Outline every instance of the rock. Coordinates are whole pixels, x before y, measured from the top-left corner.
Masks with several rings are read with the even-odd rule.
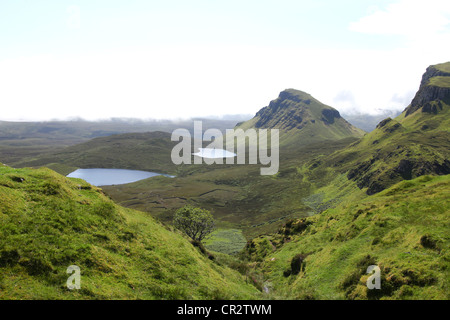
[[[393,120],[389,117],[390,118],[387,118],[381,121],[376,127],[377,128],[381,128],[385,126],[385,125],[391,121]]]
[[[429,83],[431,78],[441,76],[449,77],[450,73],[438,70],[433,66],[427,67],[427,69],[422,78],[421,84],[419,89],[412,101],[409,107],[406,108],[406,117],[423,107],[422,112],[428,112],[437,113],[438,109],[442,110],[442,105],[441,101],[447,104],[450,104],[450,88],[431,85]],[[437,108],[435,104],[429,104],[432,102],[436,102]]]
[[[322,112],[323,118],[322,116],[322,121],[323,121],[328,124],[333,124],[335,120],[335,119],[339,119],[341,117],[339,112],[337,110],[333,109],[323,109]]]

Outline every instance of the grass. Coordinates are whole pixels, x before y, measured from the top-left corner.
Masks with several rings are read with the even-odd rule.
[[[449,299],[449,211],[450,106],[444,102],[431,102],[436,112],[422,112],[421,107],[406,117],[406,111],[394,119],[383,120],[376,129],[360,138],[340,118],[331,119],[324,109],[331,110],[305,93],[288,89],[289,99],[277,99],[250,121],[241,124],[241,128],[255,127],[262,120],[280,126],[283,144],[280,150],[280,170],[275,176],[260,176],[259,166],[241,165],[211,165],[173,166],[168,158],[171,149],[168,133],[131,134],[100,138],[62,150],[56,150],[49,156],[36,156],[16,162],[21,165],[47,165],[64,174],[77,167],[115,167],[173,173],[177,178],[156,177],[125,185],[95,188],[80,180],[69,180],[47,169],[13,169],[2,165],[0,170],[0,298],[91,299],[259,299],[264,288],[270,288],[268,298],[281,299]],[[169,226],[175,210],[188,203],[212,211],[219,228],[205,245],[216,256],[214,261]],[[64,271],[70,263],[82,267],[83,290],[70,292],[63,286],[67,277]],[[382,271],[382,290],[368,290],[365,284],[367,266],[376,264]],[[329,118],[328,124],[318,122],[322,115]],[[447,69],[447,65],[438,65],[439,70]],[[245,252],[236,253],[245,245]],[[303,120],[291,121],[293,116]]]
[[[48,169],[16,169],[0,167],[0,260],[0,299],[253,299],[259,297],[259,291],[252,285],[246,283],[244,277],[236,271],[211,261],[196,248],[181,234],[163,226],[147,214],[118,206],[105,196],[101,190],[78,179],[68,179]],[[82,290],[68,290],[65,285],[68,277],[66,270],[69,265],[78,265],[81,269]]]
[[[278,296],[286,298],[343,299],[448,299],[449,272],[448,268],[450,239],[448,234],[450,205],[448,194],[450,190],[450,176],[435,177],[424,176],[413,180],[401,182],[378,194],[359,201],[344,201],[336,207],[328,210],[319,215],[307,219],[311,224],[299,234],[290,235],[288,243],[283,233],[254,239],[252,252],[259,252],[259,262],[256,266],[272,284]],[[382,271],[382,289],[378,291],[369,291],[365,285],[367,267],[373,264],[378,265]],[[289,270],[291,258],[298,254],[306,255],[305,266],[300,274],[293,276],[285,276],[284,271]],[[267,241],[277,249],[267,249]]]
[[[212,233],[211,237],[204,243],[207,249],[212,251],[224,253],[224,254],[235,255],[243,250],[247,242],[246,238],[243,235],[241,230],[235,229],[219,229]]]
[[[441,71],[450,73],[450,62],[445,62],[447,63],[443,63],[435,65],[434,66],[435,68]]]
[[[303,180],[303,176],[296,170],[302,164],[321,155],[327,155],[337,149],[343,148],[355,140],[343,140],[331,142],[327,141],[297,148],[286,148],[280,150],[280,172],[274,176],[260,176],[259,165],[193,165],[180,168],[176,177],[172,179],[166,179],[162,177],[156,177],[129,184],[117,186],[104,186],[103,190],[115,201],[123,206],[148,212],[162,221],[170,224],[175,210],[187,204],[209,209],[216,219],[219,228],[242,230],[245,237],[249,239],[262,233],[269,233],[278,229],[286,219],[308,216],[311,209],[301,200],[311,194],[311,183]]]
[[[431,78],[428,84],[428,85],[440,87],[450,88],[450,77],[446,76],[438,76]]]

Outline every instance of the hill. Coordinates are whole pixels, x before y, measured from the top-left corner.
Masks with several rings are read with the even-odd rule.
[[[62,174],[67,174],[78,168],[107,168],[130,169],[159,172],[160,173],[176,173],[176,167],[171,160],[171,151],[173,147],[178,142],[172,142],[170,133],[155,131],[157,132],[119,134],[104,137],[100,137],[51,153],[39,156],[34,159],[28,159],[16,162],[16,166],[20,167],[33,166],[31,167],[46,166],[53,169]]]
[[[444,77],[450,79],[450,72],[445,77],[442,71],[437,72],[438,68],[449,68],[450,62],[436,67],[430,66],[425,73],[419,90],[411,103],[404,112],[394,119],[388,118],[380,122],[375,130],[367,134],[361,139],[355,142],[348,147],[333,154],[326,158],[319,159],[304,170],[315,176],[334,170],[345,174],[361,188],[366,190],[367,194],[374,194],[404,179],[410,179],[428,174],[444,175],[450,173],[450,104],[449,106],[450,93],[445,86],[438,85],[433,79]]]
[[[337,206],[312,217],[300,220],[293,220],[285,224],[278,233],[253,239],[246,247],[246,253],[250,260],[255,262],[254,270],[260,270],[263,277],[273,293],[273,298],[290,299],[440,299],[446,300],[450,298],[448,289],[450,276],[448,268],[450,241],[448,230],[450,226],[448,192],[450,188],[450,175],[440,177],[424,176],[408,181],[403,181],[375,195],[361,199],[360,196],[349,197]],[[367,269],[370,265],[377,265],[381,271],[381,289],[367,289],[366,282],[368,278]]]
[[[184,120],[148,120],[115,118],[108,121],[86,121],[82,120],[66,121],[24,122],[16,122],[0,121],[0,158],[3,163],[17,167],[26,159],[34,158],[44,156],[61,150],[66,147],[82,143],[95,138],[128,133],[141,133],[159,131],[170,133],[177,128],[187,128],[192,134],[194,133],[193,122],[195,120],[201,121],[205,130],[209,128],[216,128],[223,132],[228,128],[233,128],[238,122],[249,118],[249,116],[241,115],[230,115],[219,118],[203,118]]]
[[[360,138],[362,132],[348,124],[336,110],[322,104],[306,93],[290,89],[285,91],[251,120],[240,124],[236,128],[279,128],[281,133],[280,171],[274,176],[260,176],[259,165],[199,165],[172,167],[170,159],[170,135],[162,132],[118,135],[100,138],[22,164],[48,164],[61,172],[77,167],[115,167],[176,173],[175,179],[152,178],[125,185],[96,188],[80,180],[69,180],[47,169],[15,169],[0,166],[0,238],[5,240],[0,243],[0,298],[144,298],[157,299],[190,298],[258,298],[261,294],[238,273],[226,266],[234,266],[252,277],[252,282],[275,299],[448,299],[449,251],[450,129],[448,83],[450,63],[428,67],[419,90],[410,105],[399,116],[382,120],[374,130]],[[174,211],[187,203],[211,210],[220,228],[206,245],[208,249],[234,254],[245,246],[239,258],[213,253],[217,258],[213,261],[171,228],[155,221],[150,214],[165,222],[170,222]],[[63,286],[67,277],[65,270],[71,263],[85,269],[86,285],[81,291],[69,291]],[[366,268],[376,264],[381,270],[382,290],[368,290]],[[109,197],[123,206],[114,204]]]
[[[246,257],[256,263],[254,270],[262,270],[261,276],[271,283],[275,296],[284,298],[315,299],[449,299],[448,287],[449,273],[448,267],[450,239],[448,234],[450,205],[448,198],[450,187],[450,138],[449,95],[444,78],[450,78],[444,72],[450,70],[450,63],[429,67],[425,73],[419,90],[412,102],[401,115],[394,119],[388,118],[380,122],[376,129],[350,145],[327,156],[318,157],[304,164],[299,170],[305,187],[309,184],[310,196],[303,198],[303,202],[316,212],[314,216],[289,221],[276,233],[255,238],[246,246]],[[366,285],[368,277],[366,270],[371,265],[377,265],[381,271],[381,290],[369,290]]]
[[[219,262],[211,260],[179,233],[165,227],[147,214],[117,206],[101,190],[79,179],[68,179],[48,169],[15,169],[0,165],[0,299],[256,299],[260,292],[253,286],[247,283],[242,275]],[[65,271],[71,264],[81,268],[81,290],[68,290],[66,283],[69,276]]]
[[[412,114],[420,109],[424,112],[429,113],[436,113],[443,108],[442,103],[450,106],[450,62],[429,66],[423,76],[419,89],[411,103],[405,111],[405,116]]]
[[[293,89],[288,89],[281,92],[278,98],[270,102],[268,106],[263,108],[257,112],[254,118],[243,123],[238,124],[236,128],[245,130],[250,128],[259,129],[280,129],[280,146],[293,145],[305,145],[320,141],[329,140],[338,140],[351,137],[360,137],[365,133],[360,129],[356,128],[345,120],[336,109],[323,104],[305,92]]]

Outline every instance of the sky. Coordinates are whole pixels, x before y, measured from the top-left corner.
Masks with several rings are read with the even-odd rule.
[[[162,1],[142,0],[1,0],[0,5],[0,120],[43,120],[80,118],[91,120],[119,117],[149,119],[185,119],[190,117],[215,116],[230,114],[254,114],[278,96],[279,92],[288,88],[301,90],[344,113],[358,112],[376,114],[383,110],[402,111],[411,101],[420,84],[421,76],[429,65],[450,61],[450,2],[446,0],[353,0],[318,0],[314,1],[288,0],[166,0]]]

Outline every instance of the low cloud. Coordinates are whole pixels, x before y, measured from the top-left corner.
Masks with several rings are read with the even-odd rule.
[[[352,92],[348,90],[342,90],[337,93],[337,94],[333,99],[333,103],[336,108],[340,111],[342,111],[348,113],[354,113],[358,108],[355,98]]]
[[[409,92],[401,93],[396,93],[392,96],[391,101],[392,103],[403,106],[406,106],[410,104],[415,94],[415,92],[413,91],[407,91]]]

